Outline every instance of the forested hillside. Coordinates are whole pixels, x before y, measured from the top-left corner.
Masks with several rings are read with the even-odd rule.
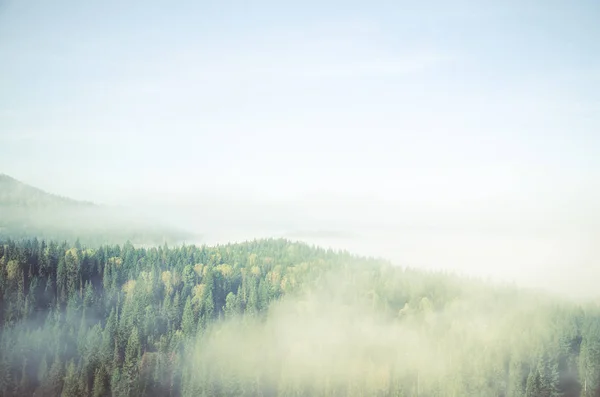
[[[37,237],[74,242],[79,239],[90,246],[97,246],[108,243],[114,244],[129,240],[137,244],[161,244],[165,242],[174,243],[193,238],[190,233],[133,215],[129,211],[76,200],[51,194],[21,182],[5,174],[0,174],[0,238],[30,238]]]
[[[281,240],[263,240],[225,246],[136,249],[129,243],[122,246],[103,246],[97,249],[33,240],[18,242],[8,240],[0,243],[0,396],[499,396],[600,396],[600,312],[595,305],[582,306],[510,287],[494,286],[445,274],[421,272],[392,266],[385,262]]]

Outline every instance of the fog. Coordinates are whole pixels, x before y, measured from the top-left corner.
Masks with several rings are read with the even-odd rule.
[[[532,340],[543,345],[545,339],[542,306],[522,295],[519,307],[513,307],[505,296],[496,301],[490,288],[485,295],[468,283],[462,283],[461,297],[447,304],[444,311],[430,307],[427,299],[407,305],[397,313],[387,312],[376,304],[375,291],[377,283],[370,270],[353,269],[349,271],[335,271],[321,276],[314,285],[273,304],[263,319],[248,317],[229,316],[197,337],[194,348],[189,349],[186,363],[190,376],[200,384],[212,384],[229,391],[257,384],[268,395],[284,394],[293,391],[322,395],[343,390],[343,395],[388,395],[428,395],[438,388],[448,395],[468,390],[475,395],[490,395],[495,385],[480,380],[490,378],[504,365],[512,364],[533,352]],[[394,274],[383,271],[388,277],[384,285],[394,285]]]
[[[36,237],[40,239],[52,239],[60,241],[67,241],[72,244],[77,240],[88,246],[97,246],[103,244],[124,244],[127,240],[139,245],[154,245],[166,242],[173,244],[190,238],[192,234],[171,226],[168,222],[159,222],[154,217],[143,214],[134,209],[119,207],[90,205],[78,206],[31,207],[9,206],[0,206],[0,237],[9,238]]]
[[[127,211],[144,213],[203,236],[199,243],[216,243],[268,236],[284,236],[365,254],[388,257],[400,265],[444,269],[573,293],[592,293],[590,284],[598,264],[600,179],[598,97],[598,11],[586,4],[536,2],[525,8],[514,2],[498,4],[448,4],[438,1],[424,7],[402,2],[357,3],[340,15],[338,3],[302,3],[292,6],[260,3],[250,12],[243,8],[188,2],[175,9],[138,1],[118,8],[113,2],[40,4],[34,8],[10,0],[0,12],[0,50],[11,61],[0,63],[0,170],[41,189],[77,199],[127,206]]]
[[[0,245],[0,395],[46,395],[181,396],[242,395],[317,395],[490,396],[561,395],[600,395],[600,128],[600,10],[594,2],[500,2],[394,1],[212,2],[184,0],[175,5],[157,1],[0,1],[0,177],[6,172],[0,194],[0,238],[69,241],[59,246],[31,241]],[[341,255],[275,239],[225,247],[221,245],[265,238],[282,238],[368,257]]]
[[[579,298],[598,297],[598,293],[594,281],[598,277],[600,254],[599,244],[600,231],[597,205],[545,199],[528,207],[513,200],[512,208],[504,202],[494,203],[490,201],[443,208],[443,197],[438,202],[425,206],[370,200],[340,199],[338,203],[318,201],[203,201],[196,205],[141,205],[136,207],[140,212],[160,218],[200,236],[198,240],[186,242],[209,245],[267,237],[282,237],[368,256],[387,258],[397,265],[423,269],[447,271],[541,289]]]
[[[191,356],[192,371],[196,370],[197,374],[226,372],[228,377],[224,382],[242,381],[248,383],[259,381],[264,389],[277,389],[278,384],[284,387],[319,390],[347,387],[351,390],[373,391],[380,388],[387,391],[389,379],[393,371],[404,372],[404,376],[421,372],[421,376],[441,380],[448,363],[415,328],[400,326],[376,317],[366,302],[346,302],[334,293],[321,291],[319,296],[310,294],[278,303],[269,311],[266,322],[234,318],[219,324],[200,338]],[[335,291],[339,291],[341,287],[332,285]]]

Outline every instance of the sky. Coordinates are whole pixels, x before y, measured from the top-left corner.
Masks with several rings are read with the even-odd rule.
[[[593,1],[511,1],[488,5],[462,1],[386,2],[246,2],[66,1],[3,1],[0,12],[0,167],[5,172],[48,189],[83,198],[111,201],[133,198],[209,194],[265,198],[288,198],[316,194],[377,196],[387,198],[446,196],[498,195],[521,189],[559,189],[556,184],[584,185],[598,178],[600,139],[600,5]]]
[[[600,192],[600,5],[595,1],[515,1],[493,2],[448,1],[251,1],[82,1],[0,0],[0,171],[54,193],[108,204],[191,204],[206,201],[253,209],[252,205],[280,206],[284,216],[291,202],[319,207],[324,218],[336,212],[339,220],[352,214],[384,220],[392,209],[403,208],[405,214],[429,216],[429,223],[442,218],[459,219],[469,213],[471,218],[503,221],[509,211],[516,226],[521,217],[552,219],[598,227]]]

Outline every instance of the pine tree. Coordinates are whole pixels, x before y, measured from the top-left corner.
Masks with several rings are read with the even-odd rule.
[[[259,306],[261,310],[265,310],[268,308],[270,301],[270,297],[271,299],[269,284],[267,280],[261,279],[259,283],[259,302],[258,306]]]
[[[125,352],[125,358],[123,366],[123,377],[127,385],[128,392],[131,392],[134,388],[134,383],[137,378],[139,358],[141,354],[141,346],[139,334],[137,327],[134,327],[128,340]]]
[[[95,370],[94,376],[92,393],[92,397],[102,397],[107,395],[106,374],[104,367],[102,366]]]
[[[117,328],[115,311],[116,310],[112,309],[107,319],[106,324],[102,333],[102,344],[100,350],[100,356],[101,362],[108,367],[113,357],[116,333],[116,326]]]
[[[111,376],[110,383],[110,388],[112,397],[123,397],[127,396],[127,392],[122,379],[121,372],[118,368],[114,368]]]
[[[196,325],[190,297],[188,297],[186,301],[183,313],[182,322],[182,330],[185,336],[190,337],[193,333],[195,331]]]
[[[559,385],[560,377],[558,370],[558,365],[557,361],[552,359],[548,354],[544,358],[544,369],[543,377],[544,391],[548,397],[559,397],[561,394],[559,389]]]
[[[95,296],[94,290],[91,284],[92,283],[88,281],[85,286],[84,293],[83,304],[84,308],[90,308],[93,306],[94,302],[94,294]]]
[[[531,369],[526,385],[525,394],[526,397],[542,397],[543,393],[539,370],[536,366]]]
[[[170,322],[172,325],[172,329],[175,330],[179,328],[181,319],[180,304],[180,295],[177,291],[170,307],[169,316]]]
[[[595,397],[600,396],[600,321],[597,320],[590,323],[587,328],[588,328],[583,336],[583,340],[581,345],[580,364],[580,382],[583,388],[582,393],[582,397]]]
[[[62,391],[64,378],[63,366],[59,356],[57,354],[47,376],[40,386],[40,396],[60,396]]]
[[[239,304],[238,300],[237,295],[232,292],[229,292],[226,297],[226,302],[224,310],[225,314],[226,317],[230,318],[235,316],[239,314]]]
[[[63,255],[61,255],[58,260],[58,266],[56,270],[56,285],[58,301],[59,305],[64,305],[67,301],[67,266]]]
[[[62,390],[61,397],[76,397],[82,395],[78,389],[78,379],[75,365],[73,361],[71,360],[67,367],[66,373],[64,379],[64,385]]]
[[[508,377],[507,394],[514,397],[521,397],[525,396],[525,392],[526,378],[527,372],[524,377],[524,368],[523,363],[519,360],[514,358],[510,361]]]

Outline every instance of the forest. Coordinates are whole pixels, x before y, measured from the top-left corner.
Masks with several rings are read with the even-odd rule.
[[[267,239],[211,247],[187,245],[137,248],[131,243],[90,248],[83,244],[30,239],[16,240],[6,239],[0,242],[0,396],[15,396],[439,396],[600,397],[600,308],[594,303],[583,304],[510,285],[498,285],[441,272],[428,272],[391,265],[386,260],[354,256],[347,252],[328,250],[282,239]]]

